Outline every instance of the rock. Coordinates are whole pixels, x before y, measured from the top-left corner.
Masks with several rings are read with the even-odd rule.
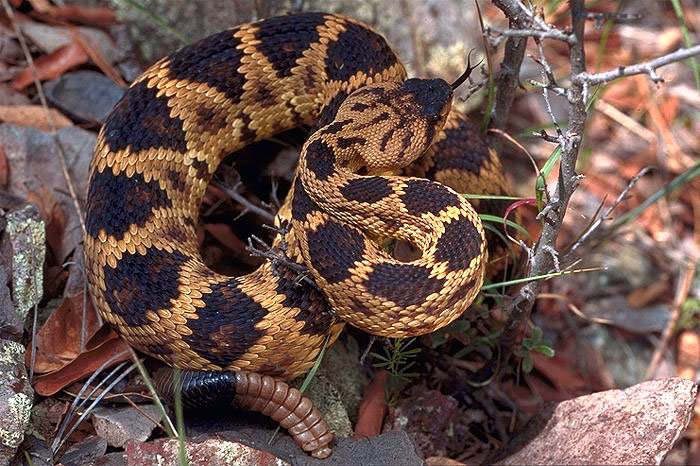
[[[53,453],[48,443],[48,441],[31,433],[27,433],[23,442],[20,448],[20,452],[15,457],[13,464],[25,464],[27,463],[17,461],[21,458],[26,460],[25,455],[29,455],[31,459],[31,466],[54,466],[55,462],[53,458]]]
[[[104,438],[110,446],[117,447],[123,447],[127,441],[132,440],[143,442],[149,438],[156,425],[151,419],[160,421],[161,417],[159,410],[155,405],[142,405],[138,407],[143,413],[139,412],[134,407],[114,408],[99,408],[94,410],[92,414],[92,420],[94,428],[98,436]]]
[[[76,127],[62,128],[53,135],[35,129],[0,123],[0,141],[11,166],[9,185],[9,191],[18,196],[25,197],[31,193],[47,193],[54,198],[65,215],[65,224],[61,230],[64,234],[59,238],[52,238],[52,248],[58,263],[63,263],[75,248],[82,240],[82,232],[79,218],[73,203],[68,194],[68,190],[59,158],[63,155],[76,192],[81,199],[87,191],[88,169],[96,139],[95,134]],[[61,152],[56,141],[60,142]],[[50,212],[42,214],[49,216]]]
[[[0,105],[31,105],[31,100],[23,94],[14,90],[9,86],[4,84],[0,84]]]
[[[317,460],[302,451],[283,429],[276,433],[277,426],[261,414],[232,411],[228,413],[218,412],[197,416],[185,416],[188,437],[211,436],[217,431],[216,437],[245,444],[254,448],[270,452],[293,466],[328,466],[354,464],[384,464],[414,466],[422,465],[423,462],[411,440],[405,432],[388,432],[372,438],[358,440],[345,437],[337,437],[333,445],[333,454],[325,460]]]
[[[625,388],[637,384],[643,379],[655,348],[643,339],[629,339],[625,341],[621,340],[615,329],[604,325],[592,324],[581,331],[579,335],[583,341],[587,341],[593,349],[601,355],[606,370],[612,377],[615,386]],[[671,377],[676,375],[675,363],[671,354],[667,353],[661,361],[656,373],[656,377]]]
[[[78,120],[98,124],[102,124],[109,113],[124,94],[124,89],[118,86],[111,80],[102,74],[89,70],[81,70],[67,73],[58,78],[45,84],[46,97],[51,103]]]
[[[605,320],[608,325],[612,325],[632,333],[643,335],[655,332],[663,332],[671,313],[668,305],[663,304],[648,306],[634,310],[628,303],[627,298],[623,295],[616,295],[610,297],[599,299],[592,299],[588,301],[582,310],[588,317]]]
[[[43,264],[46,251],[46,239],[44,223],[36,206],[30,204],[26,204],[6,214],[5,234],[2,240],[2,251],[6,262],[11,262],[10,271],[11,269],[12,294],[15,307],[15,312],[9,316],[9,321],[14,322],[15,330],[21,332],[24,320],[30,309],[39,303],[43,294]]]
[[[128,464],[126,452],[117,452],[113,453],[110,453],[98,458],[93,462],[91,466],[127,466]]]
[[[46,24],[29,21],[23,21],[18,23],[23,33],[40,49],[45,53],[48,54],[75,41],[74,33],[69,27],[51,26]],[[82,38],[89,46],[98,51],[107,62],[112,64],[124,58],[124,53],[116,46],[107,33],[97,29],[82,26],[73,28],[73,30],[79,32]]]
[[[92,461],[103,456],[106,452],[108,444],[106,440],[97,436],[90,436],[82,441],[73,445],[67,449],[61,458],[60,462],[65,466],[80,466],[92,463]]]
[[[514,464],[660,464],[688,425],[693,412],[697,388],[691,381],[678,378],[670,378],[646,382],[624,390],[611,390],[588,395],[565,401],[544,410],[529,422],[525,429],[502,450],[485,463]]]
[[[422,387],[416,387],[410,396],[401,400],[397,406],[391,409],[384,426],[384,432],[391,431],[406,431],[415,444],[418,451],[425,457],[436,456],[447,456],[458,453],[462,450],[469,431],[469,423],[483,421],[484,415],[481,411],[462,410],[455,399],[436,390],[427,390]]]
[[[255,449],[241,443],[213,438],[208,438],[197,440],[186,440],[185,446],[189,463],[193,465],[226,466],[230,465],[245,466],[284,466],[289,464],[267,452]],[[179,444],[178,439],[160,439],[152,442],[144,443],[129,441],[126,446],[126,453],[127,461],[130,466],[149,466],[155,464],[162,466],[179,466]]]
[[[66,414],[69,408],[69,403],[55,398],[45,398],[33,406],[31,416],[31,432],[39,438],[51,439],[55,436],[59,424]]]
[[[11,281],[5,269],[4,264],[0,264],[0,339],[4,339],[16,341],[20,340],[23,332],[25,313],[19,312],[12,301],[10,289],[7,284]]]
[[[7,464],[14,455],[16,450],[23,442],[25,432],[28,428],[31,414],[33,392],[29,383],[24,364],[24,358],[25,348],[19,343],[6,340],[0,340],[0,417],[1,421],[0,426],[0,464]]]
[[[313,400],[337,436],[352,436],[353,432],[352,425],[357,416],[357,411],[362,395],[363,388],[368,382],[359,365],[360,354],[357,343],[351,336],[345,335],[342,340],[335,343],[331,348],[327,350],[319,369],[304,393]],[[300,377],[291,384],[298,387],[303,383],[304,377]]]

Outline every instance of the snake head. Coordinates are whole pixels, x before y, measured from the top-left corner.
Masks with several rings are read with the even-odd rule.
[[[410,79],[403,82],[385,82],[372,84],[361,88],[351,94],[339,108],[334,121],[349,122],[336,137],[340,140],[362,140],[362,143],[348,149],[347,159],[352,158],[358,162],[351,165],[365,167],[367,174],[378,174],[394,171],[411,163],[428,149],[444,125],[451,108],[453,92],[449,84],[441,79]]]
[[[399,90],[410,96],[418,114],[429,122],[433,122],[437,125],[442,126],[450,110],[451,106],[453,91],[449,84],[441,79],[417,79],[413,78],[404,82]]]

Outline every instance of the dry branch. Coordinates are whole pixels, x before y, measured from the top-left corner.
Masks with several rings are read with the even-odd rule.
[[[585,84],[589,86],[609,82],[619,78],[624,77],[642,74],[646,74],[655,82],[662,82],[665,80],[656,73],[656,69],[677,62],[700,55],[700,44],[687,48],[682,48],[668,54],[646,62],[628,66],[621,66],[613,70],[592,74],[584,72],[573,76],[573,81]]]
[[[519,0],[494,0],[494,4],[509,18],[510,29],[500,33],[508,38],[501,70],[496,80],[498,86],[492,118],[492,127],[502,128],[505,124],[518,84],[518,76],[528,38],[533,37],[539,47],[540,56],[538,62],[542,67],[545,83],[537,83],[543,88],[545,104],[548,104],[548,90],[566,96],[568,103],[568,125],[565,130],[559,130],[556,138],[546,135],[547,139],[557,141],[561,150],[558,178],[554,191],[546,197],[547,201],[538,216],[542,223],[542,231],[537,242],[528,252],[528,267],[526,278],[534,279],[525,284],[513,299],[510,314],[501,338],[499,356],[483,370],[481,377],[487,377],[500,365],[509,359],[517,345],[527,324],[535,301],[541,290],[543,282],[532,278],[553,272],[569,263],[570,253],[561,261],[556,246],[556,241],[562,226],[569,202],[581,178],[575,169],[587,117],[587,99],[590,86],[637,74],[646,74],[656,81],[661,80],[655,72],[657,68],[700,54],[700,45],[680,50],[644,63],[623,67],[603,73],[589,74],[586,69],[584,45],[584,32],[586,20],[590,18],[584,4],[584,0],[571,0],[572,32],[563,32],[546,23]],[[571,72],[570,87],[566,89],[559,87],[553,80],[551,69],[545,59],[541,42],[542,37],[562,40],[569,45],[569,59]],[[552,123],[559,128],[550,110],[549,113]]]

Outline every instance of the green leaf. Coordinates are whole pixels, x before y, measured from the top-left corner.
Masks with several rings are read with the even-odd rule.
[[[546,280],[552,278],[570,274],[597,271],[602,270],[599,268],[590,268],[588,269],[581,269],[566,271],[555,272],[536,276],[517,279],[494,283],[482,286],[481,290],[485,291],[502,287],[525,283],[538,280]]]
[[[545,344],[541,344],[534,347],[532,350],[542,354],[550,358],[554,357],[555,353],[554,349],[549,346]]]

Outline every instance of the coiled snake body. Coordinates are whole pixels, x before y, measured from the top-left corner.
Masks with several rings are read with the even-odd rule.
[[[398,337],[425,334],[445,325],[463,313],[481,288],[487,255],[483,228],[472,206],[448,186],[424,178],[439,180],[459,191],[504,194],[508,191],[499,160],[483,143],[463,115],[450,110],[452,91],[443,80],[406,80],[404,68],[381,36],[353,19],[332,14],[306,13],[272,18],[218,33],[157,62],[135,81],[102,127],[92,163],[87,205],[85,255],[89,286],[98,310],[131,345],[174,366],[195,371],[232,371],[238,374],[262,374],[273,377],[246,379],[246,407],[273,413],[275,406],[285,406],[302,421],[307,409],[293,395],[271,395],[281,386],[273,384],[302,374],[310,368],[326,339],[335,340],[345,321],[375,335]],[[292,222],[285,238],[289,258],[308,268],[318,288],[299,283],[297,272],[270,261],[245,277],[227,277],[211,271],[199,256],[195,228],[200,204],[210,178],[225,155],[285,130],[308,124],[318,128],[304,146],[293,188],[277,218]],[[408,240],[422,252],[420,259],[402,263],[384,251],[380,243],[390,239]],[[327,455],[328,432],[320,427],[318,412],[306,430],[318,441],[296,440],[318,456]],[[263,378],[269,386],[267,407],[255,405],[255,396],[262,396]],[[201,379],[187,377],[185,385]]]

